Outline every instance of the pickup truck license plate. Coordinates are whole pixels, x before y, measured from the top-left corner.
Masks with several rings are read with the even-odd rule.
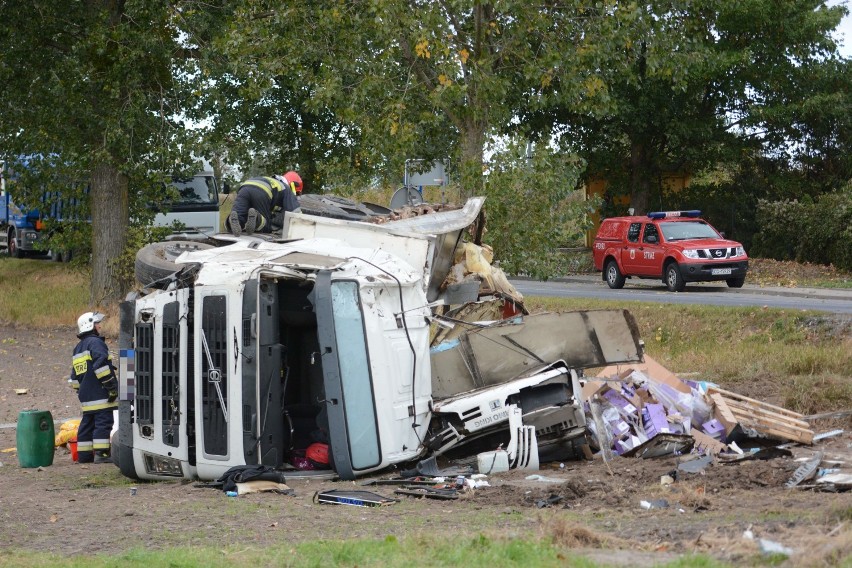
[[[730,268],[716,268],[711,270],[711,274],[714,275],[730,275],[732,271],[732,269]]]

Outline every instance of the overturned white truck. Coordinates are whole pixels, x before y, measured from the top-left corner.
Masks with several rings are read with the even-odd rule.
[[[467,454],[508,445],[514,465],[528,465],[541,457],[556,460],[569,453],[586,431],[579,384],[583,368],[641,360],[643,349],[631,314],[621,310],[514,316],[483,321],[484,306],[514,302],[498,293],[482,294],[478,286],[446,287],[445,280],[466,228],[480,219],[483,198],[474,198],[458,209],[378,224],[287,213],[283,234],[269,238],[220,236],[220,245],[182,253],[171,273],[129,298],[121,305],[119,427],[113,442],[114,460],[125,476],[143,479],[216,479],[234,465],[261,464],[288,471],[297,455],[318,438],[328,443],[330,468],[344,480],[396,465],[404,466],[430,456]],[[171,253],[181,246],[171,242]]]

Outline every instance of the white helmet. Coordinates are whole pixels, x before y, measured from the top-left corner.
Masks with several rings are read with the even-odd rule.
[[[105,318],[104,314],[97,312],[86,312],[79,317],[77,321],[78,335],[82,335],[84,333],[92,331],[94,328],[95,324],[99,323]]]

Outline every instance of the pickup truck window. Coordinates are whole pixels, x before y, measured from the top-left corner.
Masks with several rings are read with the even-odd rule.
[[[659,243],[659,236],[657,228],[654,224],[650,223],[646,223],[645,228],[643,242],[648,243]]]
[[[358,291],[358,283],[353,281],[332,282],[331,293],[333,317],[338,354],[346,426],[348,433],[352,467],[357,470],[374,466],[380,462],[378,433],[376,423],[366,339]]]
[[[641,227],[641,223],[631,223],[628,229],[627,236],[628,241],[633,242],[638,242],[640,234]]]
[[[720,236],[711,226],[701,221],[692,221],[688,222],[666,222],[660,223],[660,227],[667,241],[710,238],[719,238]]]

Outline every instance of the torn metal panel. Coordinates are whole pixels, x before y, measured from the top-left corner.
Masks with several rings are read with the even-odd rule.
[[[803,481],[811,479],[816,473],[816,471],[822,460],[823,456],[823,452],[819,452],[797,468],[791,477],[786,483],[785,486],[789,488],[795,487]]]
[[[540,314],[510,319],[481,329],[469,329],[460,335],[457,343],[436,345],[431,352],[433,397],[443,398],[473,389],[502,383],[524,374],[546,363],[562,360],[571,368],[587,368],[625,362],[641,361],[642,351],[638,328],[632,315],[627,310],[598,310]]]
[[[683,454],[689,452],[692,448],[694,444],[694,440],[691,435],[671,434],[660,434],[638,446],[622,454],[625,457],[650,458]]]

